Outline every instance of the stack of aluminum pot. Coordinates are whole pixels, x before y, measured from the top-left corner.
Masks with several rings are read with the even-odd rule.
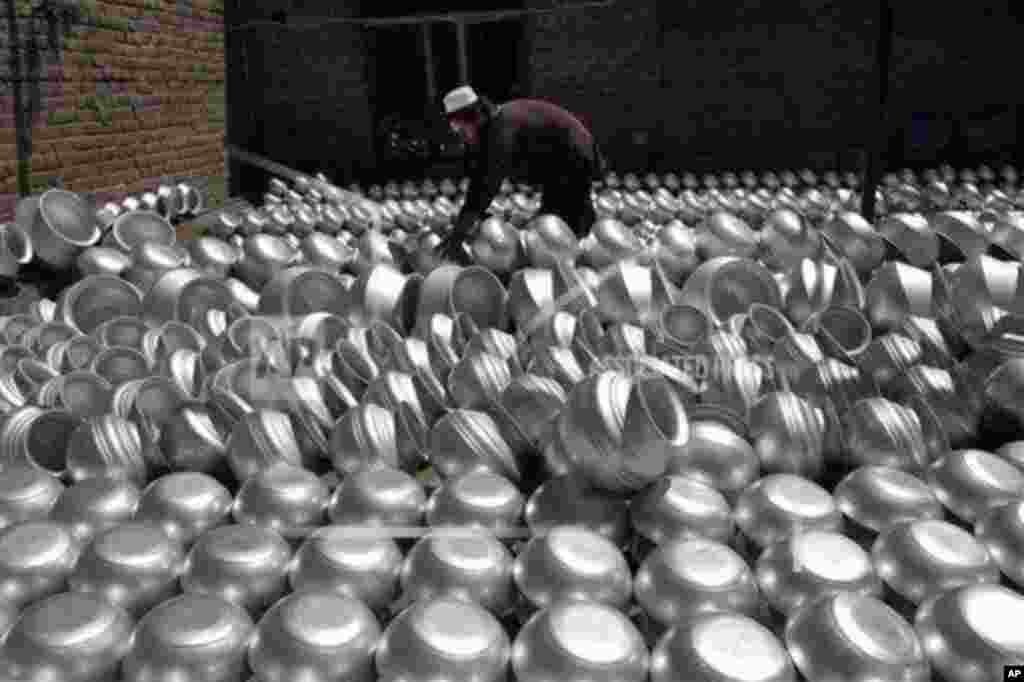
[[[273,181],[258,209],[223,213],[210,233],[183,244],[157,204],[97,214],[70,192],[46,192],[4,230],[7,254],[77,271],[78,279],[55,299],[9,305],[0,325],[0,679],[386,682],[591,680],[613,682],[866,681],[975,682],[1003,679],[1003,665],[1024,664],[1024,472],[1024,201],[1014,172],[942,170],[888,176],[877,194],[880,219],[873,226],[858,214],[857,178],[836,173],[609,175],[593,187],[598,221],[582,241],[557,217],[537,215],[541,199],[530,187],[507,184],[466,248],[467,266],[438,262],[433,249],[456,215],[467,185],[449,180],[341,189],[322,176]]]

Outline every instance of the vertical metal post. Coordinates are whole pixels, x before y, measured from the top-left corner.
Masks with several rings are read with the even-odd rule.
[[[461,20],[456,20],[455,24],[457,47],[457,52],[460,84],[464,85],[469,83],[469,70],[465,23]]]
[[[890,0],[878,0],[878,30],[876,52],[875,74],[877,83],[878,105],[872,148],[869,153],[863,188],[861,212],[868,221],[873,221],[875,216],[875,195],[883,173],[884,155],[889,143],[887,107],[889,76],[893,37],[893,14]]]
[[[438,97],[435,69],[435,62],[432,41],[432,23],[425,22],[420,25],[423,52],[424,56],[425,70],[428,104],[435,105]]]
[[[31,157],[31,145],[32,123],[31,116],[26,117],[25,94],[23,88],[25,74],[21,57],[22,48],[16,3],[12,0],[7,1],[7,20],[10,39],[9,72],[12,77],[11,81],[15,116],[15,137],[17,168],[17,191],[22,197],[30,194],[29,164]]]

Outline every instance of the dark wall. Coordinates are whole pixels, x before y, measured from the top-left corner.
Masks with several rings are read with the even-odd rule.
[[[363,29],[356,24],[330,23],[308,29],[271,24],[274,20],[301,26],[321,17],[345,18],[355,16],[355,7],[330,0],[267,0],[259,2],[240,1],[226,19],[232,27],[259,22],[231,34],[229,41],[229,141],[305,172],[324,171],[343,181],[363,175],[374,167],[373,133]]]
[[[521,48],[496,47],[490,62],[515,62],[515,68],[481,70],[480,48],[474,48],[469,65],[475,86],[486,93],[512,92],[550,98],[575,111],[592,126],[614,165],[621,169],[700,170],[794,166],[857,168],[874,134],[876,90],[874,63],[877,2],[853,3],[846,0],[722,0],[619,0],[613,6],[533,15],[524,19]],[[945,12],[927,0],[896,1],[889,116],[889,166],[933,162],[954,157],[968,163],[1020,156],[1019,128],[1024,94],[1015,84],[1008,49],[1018,43],[1021,26],[1010,1],[982,0]],[[254,139],[265,137],[265,153],[296,165],[331,166],[348,178],[375,165],[374,125],[386,113],[373,106],[373,30],[349,26],[327,26],[305,33],[266,28],[248,33],[248,94],[263,103],[248,110],[250,135]],[[244,3],[241,14],[267,16],[291,4],[290,17],[337,15],[346,4],[319,0],[292,2]],[[527,0],[526,7],[536,10],[580,3],[561,0]],[[408,79],[423,80],[423,65],[409,58]],[[374,15],[375,4],[364,3],[363,15]],[[518,68],[514,88],[506,83]]]

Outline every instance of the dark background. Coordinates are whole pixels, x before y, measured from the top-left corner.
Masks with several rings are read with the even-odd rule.
[[[228,65],[228,141],[306,172],[323,170],[344,183],[460,172],[440,147],[446,132],[439,115],[439,96],[459,83],[454,25],[435,22],[430,29],[438,99],[428,102],[422,29],[416,24],[321,23],[313,28],[297,28],[326,17],[363,19],[491,9],[564,10],[488,23],[470,23],[466,30],[470,80],[478,90],[496,100],[525,95],[551,99],[578,114],[593,129],[616,170],[703,171],[803,167],[860,171],[867,150],[883,134],[887,168],[945,163],[964,165],[1020,161],[1024,89],[1019,87],[1015,54],[1022,37],[1021,0],[987,0],[944,6],[929,0],[895,1],[886,130],[878,127],[875,58],[878,23],[877,3],[842,0],[621,0],[604,8],[572,9],[581,3],[545,0],[430,3],[328,0],[228,1],[226,9]],[[402,138],[430,139],[427,149],[395,159],[388,152],[384,130],[400,129]],[[236,193],[246,184],[246,173],[236,168],[232,174]]]

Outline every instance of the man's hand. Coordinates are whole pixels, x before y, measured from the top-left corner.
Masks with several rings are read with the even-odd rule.
[[[436,247],[435,251],[442,259],[465,265],[470,264],[470,258],[463,245],[471,238],[476,220],[470,217],[460,216],[449,232]]]

